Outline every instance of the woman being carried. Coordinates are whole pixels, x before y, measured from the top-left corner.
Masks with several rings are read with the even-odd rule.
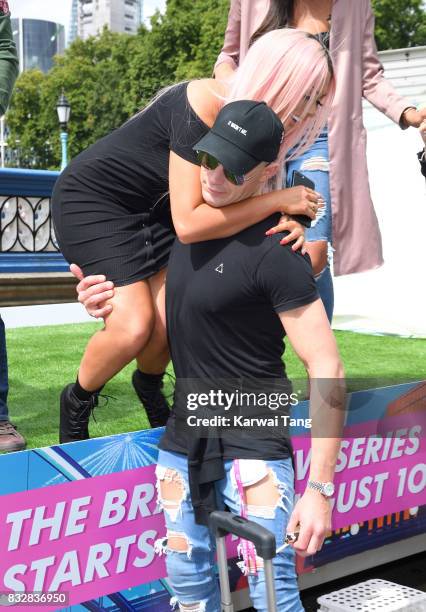
[[[215,545],[207,524],[211,511],[225,506],[234,513],[249,517],[275,534],[278,553],[273,560],[278,612],[302,612],[295,570],[295,550],[287,545],[285,535],[299,529],[299,538],[293,545],[300,553],[313,554],[321,548],[326,531],[330,528],[332,484],[344,416],[344,395],[343,370],[336,344],[322,303],[318,296],[309,258],[282,244],[283,234],[270,235],[268,229],[279,221],[278,213],[232,236],[187,245],[176,239],[170,254],[166,286],[167,331],[176,380],[173,408],[161,440],[156,471],[158,500],[164,511],[167,534],[154,545],[157,552],[166,556],[169,583],[175,592],[171,602],[182,612],[219,612],[221,608],[214,561]],[[279,155],[283,131],[281,119],[264,103],[242,100],[224,105],[211,130],[195,145],[203,162],[201,176],[204,198],[219,207],[242,196],[254,197],[279,165],[272,160]],[[291,441],[285,423],[294,400],[282,358],[286,335],[310,376],[311,407],[308,427],[312,435],[308,485],[293,510],[294,484]],[[266,582],[261,561],[250,543],[241,541],[242,569],[248,577],[251,597],[257,611],[266,612]],[[232,184],[228,178],[241,174],[248,175],[243,187]]]
[[[141,398],[145,387],[158,386],[169,358],[164,319],[164,280],[170,250],[176,233],[181,241],[187,243],[230,236],[278,212],[315,216],[321,199],[316,192],[303,188],[279,190],[248,198],[246,187],[252,176],[230,175],[229,179],[241,186],[228,202],[224,197],[219,209],[204,195],[200,178],[200,167],[193,146],[211,127],[224,103],[240,99],[265,101],[275,110],[283,124],[286,133],[279,157],[281,162],[286,150],[303,141],[295,153],[312,144],[326,121],[334,91],[331,63],[327,51],[315,40],[300,32],[276,31],[258,41],[231,83],[222,84],[210,79],[178,84],[159,96],[142,112],[75,158],[58,180],[53,195],[53,216],[59,245],[66,259],[80,266],[85,275],[104,275],[115,287],[114,293],[109,288],[104,296],[110,299],[109,310],[103,310],[106,326],[91,338],[80,365],[77,381],[64,389],[61,396],[60,442],[87,439],[89,416],[105,383],[136,357],[140,368],[133,377],[133,383]],[[163,425],[167,419],[168,411],[165,403],[147,411],[152,426]],[[293,248],[301,247],[300,227],[289,219],[278,225],[281,230],[295,230],[283,240],[287,242],[299,237]],[[169,195],[174,229],[156,204]]]

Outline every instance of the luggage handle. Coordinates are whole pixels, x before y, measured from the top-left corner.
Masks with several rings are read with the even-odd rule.
[[[274,534],[267,529],[260,525],[243,517],[223,511],[213,511],[210,516],[210,525],[214,533],[215,537],[223,537],[230,533],[250,541],[254,543],[257,555],[265,560],[269,560],[274,558],[276,554],[276,539]]]
[[[227,564],[227,556],[225,542],[225,536],[229,533],[251,541],[255,545],[257,555],[264,559],[264,569],[268,608],[269,612],[277,612],[273,565],[272,561],[276,553],[276,539],[274,534],[262,526],[243,517],[222,511],[215,511],[210,514],[210,526],[215,536],[216,542],[220,584],[222,604],[221,603],[222,612],[235,612],[232,602]]]

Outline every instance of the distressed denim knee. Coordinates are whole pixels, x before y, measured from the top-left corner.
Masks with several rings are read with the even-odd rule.
[[[294,475],[291,459],[269,460],[255,460],[241,459],[227,462],[225,464],[227,476],[222,486],[223,499],[232,512],[246,516],[274,533],[279,548],[284,542],[286,527],[293,508],[294,492]],[[303,608],[300,599],[295,568],[295,554],[293,549],[287,547],[273,559],[277,600],[277,611],[282,612],[302,612]],[[254,606],[258,612],[266,611],[267,594],[263,568],[263,560],[258,557],[254,547],[241,540],[239,550],[242,560],[239,565],[244,574],[248,577],[251,598]]]
[[[156,468],[157,486],[157,502],[164,512],[167,531],[166,536],[155,543],[155,552],[160,555],[165,555],[168,575],[174,594],[170,601],[171,609],[183,612],[220,612],[220,597],[215,568],[213,540],[207,527],[196,524],[189,492],[186,457],[175,453],[160,451],[158,464]]]

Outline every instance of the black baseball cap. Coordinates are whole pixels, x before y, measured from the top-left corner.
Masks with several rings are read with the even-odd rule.
[[[282,122],[276,114],[266,103],[249,100],[241,100],[226,104],[219,113],[214,124],[210,130],[192,149],[207,153],[214,157],[228,170],[236,174],[241,175],[248,173],[261,162],[272,162],[277,158],[284,133]]]

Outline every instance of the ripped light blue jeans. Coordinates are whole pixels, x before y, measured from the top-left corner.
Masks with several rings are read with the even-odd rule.
[[[333,316],[334,304],[334,290],[330,265],[332,254],[332,216],[329,177],[329,162],[328,133],[325,129],[313,144],[303,155],[287,163],[286,182],[287,187],[291,187],[294,171],[299,171],[314,182],[316,191],[322,195],[325,201],[324,207],[319,210],[316,220],[312,222],[312,226],[306,232],[306,238],[307,242],[326,241],[328,246],[328,264],[316,278],[318,292],[324,304],[325,309],[330,322]]]
[[[156,542],[156,553],[165,554],[169,581],[175,594],[171,601],[171,607],[182,612],[221,612],[220,593],[215,566],[215,539],[206,526],[196,524],[189,492],[187,460],[186,455],[160,450],[156,469],[158,500],[164,511],[167,530],[166,537]],[[240,459],[239,464],[240,477],[245,491],[250,488],[263,505],[254,505],[255,498],[247,498],[247,516],[275,533],[277,548],[283,545],[287,524],[293,507],[294,489],[294,475],[291,459],[269,460],[254,460]],[[291,547],[287,547],[273,560],[278,612],[304,612],[299,595],[295,566],[295,553]],[[236,484],[233,460],[226,460],[224,464],[226,475],[216,486],[219,507],[226,507],[234,514],[241,514],[241,501]],[[255,609],[259,612],[267,612],[267,600],[262,561],[257,557],[257,573],[241,563],[242,569],[248,576],[250,595]]]

